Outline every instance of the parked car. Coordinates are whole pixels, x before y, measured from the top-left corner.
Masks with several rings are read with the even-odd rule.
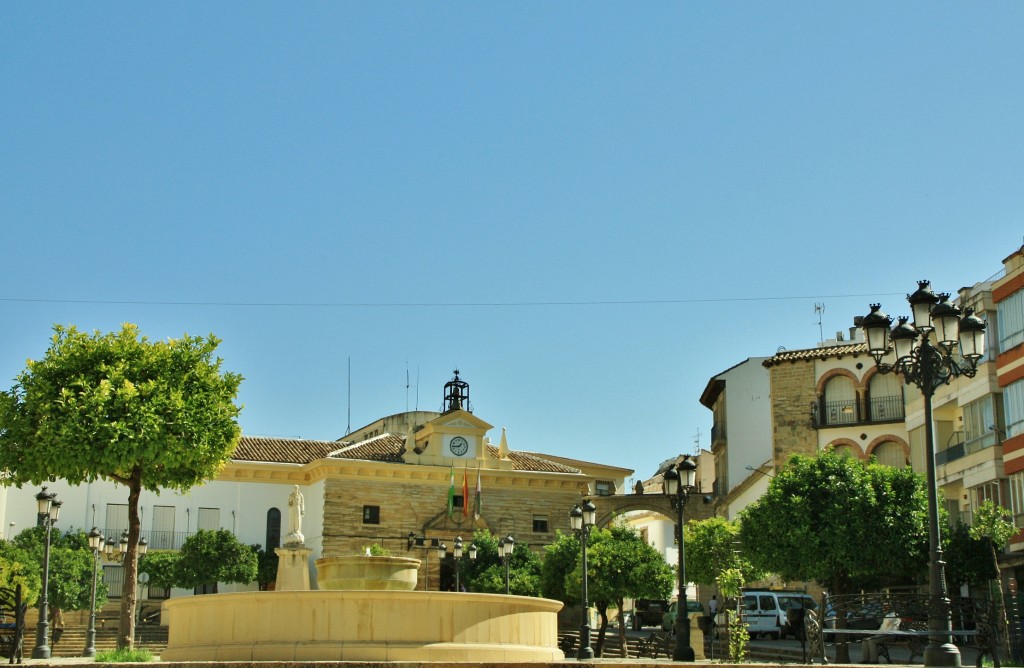
[[[740,604],[750,636],[765,635],[777,639],[796,634],[796,630],[790,627],[788,610],[793,608],[816,609],[818,605],[811,596],[802,592],[795,592],[759,590],[755,591],[744,591]],[[714,622],[720,626],[725,625],[724,614],[720,611]]]
[[[662,617],[661,626],[662,630],[675,633],[675,624],[678,606],[678,601],[673,601]],[[687,610],[689,614],[697,613],[703,616],[704,612],[703,606],[699,601],[687,599]]]
[[[663,616],[670,606],[668,600],[640,599],[636,599],[634,607],[633,630],[639,630],[644,626],[656,626],[660,624]]]

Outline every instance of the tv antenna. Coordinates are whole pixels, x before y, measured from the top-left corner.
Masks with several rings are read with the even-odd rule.
[[[815,303],[814,309],[816,314],[818,315],[819,341],[824,341],[822,323],[822,316],[825,310],[825,303]]]

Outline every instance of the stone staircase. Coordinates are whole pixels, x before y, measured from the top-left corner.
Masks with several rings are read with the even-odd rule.
[[[66,625],[58,642],[51,645],[51,657],[81,657],[86,644],[87,630],[88,626],[77,619],[66,619]],[[136,625],[135,647],[148,649],[154,656],[158,656],[166,648],[168,636],[168,628],[154,624]],[[108,613],[97,617],[95,643],[97,652],[116,649],[118,622],[117,616]],[[31,656],[32,649],[36,644],[36,628],[34,623],[26,626],[23,644],[25,657]]]

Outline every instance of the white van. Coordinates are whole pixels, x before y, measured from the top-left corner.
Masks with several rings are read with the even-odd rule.
[[[817,604],[809,594],[802,592],[759,590],[745,591],[739,603],[749,632],[752,637],[759,635],[767,635],[775,639],[797,634],[797,630],[789,627],[787,617],[789,609],[816,609]],[[720,615],[716,622],[720,625],[726,622]]]

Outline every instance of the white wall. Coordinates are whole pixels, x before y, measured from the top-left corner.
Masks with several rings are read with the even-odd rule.
[[[728,461],[728,478],[731,489],[752,474],[745,466],[757,467],[772,457],[771,413],[768,371],[762,364],[766,357],[753,357],[715,377],[725,381],[725,388]]]

